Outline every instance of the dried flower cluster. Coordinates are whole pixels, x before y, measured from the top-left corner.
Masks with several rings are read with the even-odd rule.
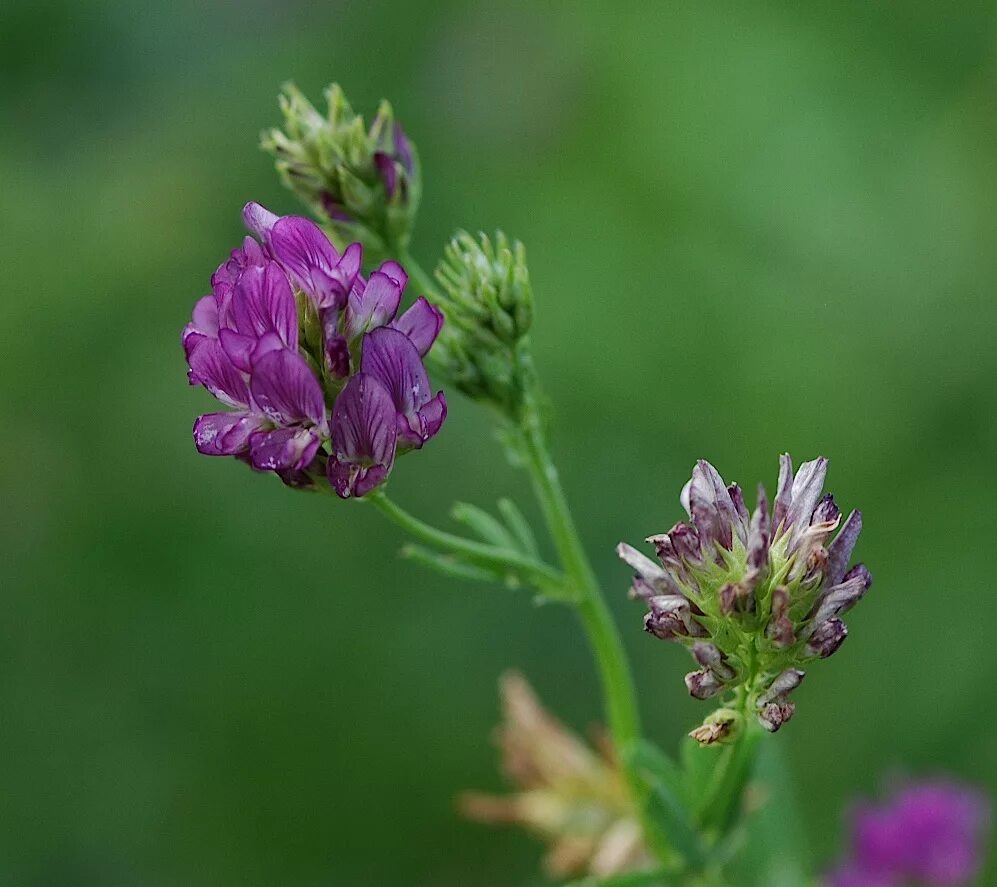
[[[523,676],[509,673],[501,680],[501,692],[505,720],[497,732],[504,772],[518,790],[515,794],[500,796],[467,793],[461,800],[462,811],[470,818],[487,823],[511,823],[523,826],[551,844],[545,867],[556,877],[585,874],[605,876],[647,867],[650,863],[634,805],[614,753],[605,737],[601,737],[602,753],[598,753],[558,722],[541,704]]]

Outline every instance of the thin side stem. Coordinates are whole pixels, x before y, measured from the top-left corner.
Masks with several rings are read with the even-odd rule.
[[[512,569],[525,575],[541,586],[558,586],[564,584],[564,577],[557,571],[547,565],[528,557],[514,550],[475,541],[440,530],[418,519],[389,498],[382,492],[375,492],[364,498],[383,514],[415,538],[435,547],[464,556],[475,563],[489,566],[501,570]]]
[[[407,249],[400,252],[400,262],[410,276],[416,290],[416,295],[424,295],[432,301],[436,302],[440,301],[440,290],[432,276],[424,270]]]

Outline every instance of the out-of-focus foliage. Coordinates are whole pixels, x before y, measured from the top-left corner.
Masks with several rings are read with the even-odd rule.
[[[237,464],[197,456],[188,429],[211,398],[186,386],[178,333],[214,267],[242,235],[238,209],[253,198],[280,212],[298,211],[257,146],[258,130],[277,123],[276,89],[290,77],[311,95],[336,78],[369,116],[385,94],[421,151],[425,187],[414,251],[431,268],[451,231],[501,228],[527,244],[536,303],[534,347],[556,411],[554,447],[588,545],[627,632],[650,734],[668,743],[702,719],[703,708],[674,689],[685,656],[644,635],[613,545],[679,517],[675,493],[700,455],[744,485],[767,477],[777,452],[830,456],[835,498],[863,509],[867,524],[857,554],[877,576],[843,650],[800,689],[801,715],[780,735],[819,859],[835,855],[842,804],[891,770],[944,771],[997,788],[997,731],[993,511],[997,449],[997,138],[994,11],[990,3],[709,3],[261,3],[7,1],[0,8],[0,244],[0,396],[5,419],[0,478],[0,760],[0,881],[37,887],[538,884],[539,848],[524,837],[459,821],[451,799],[462,787],[500,787],[487,737],[497,717],[495,678],[510,665],[523,670],[558,716],[579,727],[600,717],[596,686],[581,636],[565,610],[478,586],[460,587],[393,557],[401,537],[364,506],[293,493]],[[451,499],[527,498],[524,479],[503,464],[483,414],[455,395],[445,433],[393,486],[394,496],[442,523]]]

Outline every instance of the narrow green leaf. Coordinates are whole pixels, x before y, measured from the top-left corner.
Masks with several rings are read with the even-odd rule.
[[[649,791],[645,800],[647,816],[655,825],[667,844],[683,857],[689,867],[695,870],[701,868],[705,858],[705,849],[686,804],[681,789],[681,780],[677,775],[677,767],[664,753],[650,743],[640,740],[632,746],[626,758],[628,765],[646,784]]]
[[[486,542],[504,548],[516,551],[522,550],[518,542],[504,525],[491,515],[479,507],[466,503],[456,503],[453,507],[451,513],[454,519],[468,528]]]
[[[717,776],[702,812],[702,823],[705,828],[715,829],[720,838],[726,835],[742,811],[744,792],[748,782],[752,775],[763,730],[752,725],[746,728],[734,744],[725,748],[723,752],[723,759],[717,772]]]
[[[695,740],[687,736],[681,744],[680,753],[684,781],[684,797],[697,822],[701,821],[701,815],[709,797],[710,786],[716,775],[718,766],[723,760],[725,749],[721,747],[703,747]]]
[[[500,572],[472,565],[451,554],[441,554],[418,545],[408,544],[401,549],[401,556],[452,578],[484,582],[501,582],[505,579]]]
[[[536,557],[539,555],[535,536],[528,522],[522,513],[512,500],[505,498],[498,500],[497,507],[506,524],[519,543],[523,551]]]
[[[783,738],[773,737],[761,745],[753,781],[755,810],[747,817],[737,843],[729,874],[735,883],[761,887],[798,887],[812,882],[810,868],[812,858],[802,816],[799,809],[797,794],[782,748]]]
[[[646,740],[640,740],[637,744],[637,749],[634,754],[634,762],[637,767],[647,770],[654,778],[658,782],[664,785],[679,799],[686,810],[690,810],[690,805],[686,803],[684,780],[684,775],[679,765],[668,755],[656,745]]]

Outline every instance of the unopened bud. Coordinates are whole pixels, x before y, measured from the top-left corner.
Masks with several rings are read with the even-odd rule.
[[[285,126],[267,131],[262,135],[261,146],[275,157],[277,169],[285,185],[329,225],[338,247],[359,240],[368,251],[368,258],[385,258],[404,249],[411,235],[421,192],[421,178],[417,152],[384,100],[368,129],[351,107],[339,85],[334,84],[326,90],[328,112],[323,116],[294,85],[286,85],[279,99]]]
[[[848,633],[847,626],[839,619],[833,618],[817,627],[807,643],[805,650],[807,655],[822,658],[827,658],[837,651],[846,639]]]
[[[509,413],[514,412],[521,403],[528,380],[528,366],[522,346],[533,319],[533,298],[523,245],[498,232],[493,239],[482,233],[477,240],[466,232],[459,232],[445,248],[444,258],[435,273],[444,291],[440,305],[447,319],[440,341],[438,362],[442,374],[473,399],[490,401]]]

